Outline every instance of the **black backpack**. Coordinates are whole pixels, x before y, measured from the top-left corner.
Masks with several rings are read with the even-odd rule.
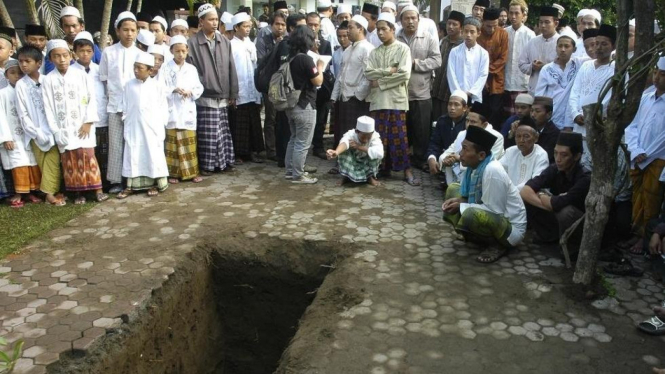
[[[270,53],[259,60],[254,73],[254,83],[257,90],[258,91],[264,94],[268,94],[271,78],[277,71],[280,67],[280,60],[279,49],[281,42],[275,45],[270,52]]]

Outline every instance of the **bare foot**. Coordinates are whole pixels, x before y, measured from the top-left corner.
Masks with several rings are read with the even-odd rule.
[[[347,177],[343,177],[342,179],[337,182],[337,186],[342,186],[350,181],[349,180]]]
[[[381,181],[380,183],[376,178],[372,177],[370,177],[367,182],[369,184],[374,187],[377,187],[381,185]]]

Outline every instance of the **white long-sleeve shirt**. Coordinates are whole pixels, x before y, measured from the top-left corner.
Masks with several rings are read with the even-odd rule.
[[[641,154],[646,154],[646,160],[636,165],[643,169],[656,159],[665,159],[665,99],[662,95],[656,98],[656,92],[652,92],[643,94],[638,111],[630,125],[625,130],[625,138],[631,159],[631,168],[635,169],[636,164],[634,159]]]
[[[450,91],[460,90],[471,93],[472,101],[477,101],[482,103],[482,92],[487,80],[489,72],[489,53],[478,44],[469,49],[464,42],[451,50],[448,62],[447,75]]]
[[[60,153],[81,148],[94,148],[96,144],[95,127],[91,126],[88,137],[81,139],[78,135],[79,131],[83,124],[89,123],[93,124],[99,121],[94,93],[94,88],[92,80],[84,71],[68,68],[64,76],[56,68],[44,77],[43,90],[45,113],[50,128],[58,145]]]
[[[560,35],[556,32],[551,38],[545,39],[542,34],[531,39],[526,46],[521,52],[519,59],[519,69],[525,74],[530,75],[529,82],[529,93],[534,95],[540,72],[533,71],[532,66],[533,62],[537,60],[541,61],[545,64],[552,62],[557,56],[556,47],[557,41]]]
[[[519,63],[520,55],[521,51],[525,49],[529,41],[536,36],[534,32],[523,24],[519,29],[515,30],[511,25],[505,28],[508,33],[509,38],[508,53],[505,69],[505,91],[520,92],[528,91],[529,75],[524,73],[520,70]]]
[[[583,107],[598,101],[600,93],[607,80],[611,78],[614,74],[615,66],[614,60],[609,64],[603,65],[596,67],[596,60],[591,60],[585,62],[581,67],[576,76],[570,95],[568,108],[570,115],[569,119],[573,121],[579,115],[583,115]],[[573,127],[573,131],[586,136],[586,127],[573,122],[564,127]],[[603,100],[603,111],[606,111],[611,95],[611,89]]]
[[[17,107],[22,126],[27,136],[25,138],[25,145],[28,146],[29,141],[33,138],[38,148],[44,152],[48,151],[55,145],[55,141],[48,124],[46,117],[42,92],[42,85],[44,77],[41,73],[38,79],[38,83],[36,83],[27,75],[22,78],[16,83]]]
[[[89,76],[93,83],[98,117],[99,117],[99,121],[95,123],[95,127],[100,128],[108,127],[108,113],[107,111],[108,99],[104,85],[99,78],[99,66],[93,62],[90,62],[89,69],[86,73],[85,67],[77,62],[71,65],[71,68],[79,69],[84,72]]]
[[[238,97],[236,104],[239,105],[250,103],[261,104],[261,95],[257,90],[254,83],[254,72],[257,62],[257,52],[256,47],[248,37],[243,40],[235,37],[231,41],[231,50],[233,55],[239,88]]]
[[[476,208],[500,215],[508,219],[511,224],[512,228],[507,240],[513,246],[519,244],[524,237],[527,223],[526,209],[518,189],[513,183],[501,164],[497,160],[492,160],[485,168],[482,177],[482,204],[460,203],[460,214],[469,208]],[[471,168],[466,171],[471,173]]]
[[[121,43],[117,43],[104,49],[100,63],[99,76],[101,81],[107,83],[108,101],[107,109],[108,113],[117,113],[121,112],[124,104],[123,102],[124,88],[126,83],[135,78],[133,70],[136,58],[140,51],[138,48],[133,45],[126,49]]]
[[[15,88],[9,85],[0,90],[0,158],[4,169],[9,170],[20,167],[37,165],[35,157],[31,147],[26,145],[25,134],[19,120],[18,111],[16,105],[16,95]],[[2,144],[6,142],[14,142],[14,150],[7,150]]]
[[[169,114],[169,118],[166,128],[171,129],[196,130],[197,122],[196,101],[202,94],[204,89],[199,79],[198,72],[194,66],[184,61],[183,66],[178,66],[173,59],[161,67],[161,72],[162,78],[167,88],[169,94],[167,98]],[[192,96],[185,98],[181,95],[173,92],[177,88],[192,91]]]
[[[573,54],[572,57],[584,58],[588,59],[590,58],[587,53],[584,44],[583,39],[584,38],[580,37],[576,39],[576,50]]]
[[[535,96],[543,96],[553,98],[553,110],[552,121],[560,130],[572,123],[572,119],[570,119],[570,112],[568,109],[568,104],[571,90],[576,76],[585,59],[575,58],[571,58],[566,65],[564,71],[557,63],[553,62],[546,64],[541,70],[535,92]]]
[[[441,170],[444,170],[443,162],[445,158],[456,153],[458,155],[462,148],[462,143],[466,136],[466,130],[462,130],[458,135],[454,142],[445,150],[439,158],[439,163]],[[485,129],[497,138],[491,150],[493,156],[495,160],[500,160],[504,154],[505,151],[504,146],[504,139],[502,134],[493,129],[493,125],[488,124]],[[449,170],[453,172],[458,181],[465,169],[467,168],[456,162],[452,167],[444,167],[448,170],[446,174],[450,175]]]
[[[517,146],[508,147],[500,161],[506,171],[514,185],[519,189],[520,191],[529,180],[538,175],[549,166],[548,154],[544,149],[536,143],[530,155],[524,156]]]
[[[369,94],[370,90],[370,86],[365,74],[365,67],[371,51],[374,50],[374,46],[366,40],[362,40],[352,44],[343,52],[339,75],[337,77],[331,97],[334,100],[348,101],[352,96],[359,100],[365,100]]]
[[[320,29],[322,38],[330,42],[333,52],[338,45],[339,47],[339,43],[337,39],[336,30],[334,25],[330,19],[325,16],[320,14]]]
[[[384,153],[383,144],[380,137],[379,133],[375,131],[372,136],[368,144],[368,149],[367,154],[370,159],[381,159],[384,157]],[[352,140],[359,144],[361,143],[355,130],[356,129],[351,129],[344,134],[340,140],[340,144],[342,143],[346,145],[349,150],[349,141]]]

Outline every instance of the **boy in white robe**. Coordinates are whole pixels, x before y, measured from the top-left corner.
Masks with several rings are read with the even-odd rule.
[[[16,83],[17,106],[22,127],[27,136],[25,137],[26,147],[30,144],[41,172],[40,190],[45,194],[46,201],[55,206],[65,206],[65,200],[54,195],[60,190],[61,176],[60,156],[46,118],[42,90],[44,76],[39,73],[43,56],[41,51],[31,46],[21,47],[18,53],[18,58],[21,68],[25,76]]]
[[[326,153],[328,159],[333,159],[338,158],[339,170],[339,174],[343,177],[339,184],[340,186],[349,180],[356,183],[368,183],[373,186],[377,186],[381,183],[376,179],[378,172],[379,166],[384,155],[383,144],[378,132],[375,132],[375,122],[373,118],[366,116],[362,116],[357,119],[356,128],[348,131],[342,137],[336,149],[328,149]]]
[[[85,72],[92,81],[94,92],[95,102],[99,121],[94,122],[96,142],[95,153],[102,178],[102,183],[104,187],[108,187],[108,183],[106,183],[106,178],[108,167],[109,140],[108,127],[108,114],[107,109],[108,99],[105,85],[101,81],[99,75],[99,65],[93,62],[92,58],[94,54],[94,47],[92,35],[86,31],[82,31],[75,37],[73,46],[77,61],[70,67]]]
[[[94,191],[96,200],[100,202],[107,200],[109,196],[103,193],[101,175],[94,151],[96,145],[95,130],[93,123],[99,121],[94,94],[94,87],[91,79],[82,71],[78,69],[70,69],[71,61],[71,53],[66,41],[61,39],[55,39],[48,42],[47,47],[47,57],[57,67],[44,78],[42,91],[47,122],[58,146],[63,167],[63,174],[65,185],[67,191],[76,192],[77,196],[74,203],[78,205],[86,202],[85,198],[81,193],[87,191]]]
[[[135,191],[148,190],[148,196],[154,196],[168,188],[168,169],[164,151],[165,127],[168,119],[167,88],[155,79],[150,77],[150,72],[154,66],[154,57],[147,53],[139,53],[134,64],[134,73],[136,78],[127,83],[124,90],[123,107],[124,134],[125,144],[123,158],[122,176],[128,179],[126,189],[117,195],[117,199],[124,199]]]
[[[464,22],[463,30],[464,42],[451,50],[448,61],[447,77],[451,93],[457,90],[465,92],[472,102],[478,102],[482,103],[482,93],[488,77],[489,71],[489,53],[479,45],[476,41],[480,33],[481,28],[480,21],[469,16]]]
[[[11,171],[15,194],[10,200],[10,206],[17,208],[23,207],[22,195],[27,195],[28,200],[39,203],[40,199],[30,193],[38,190],[41,180],[41,174],[32,150],[25,138],[25,134],[19,120],[16,104],[15,84],[23,76],[17,60],[11,60],[6,63],[4,73],[9,85],[0,91],[0,145],[0,156],[4,170]]]
[[[203,180],[200,175],[197,152],[197,144],[196,127],[197,123],[196,100],[202,95],[203,87],[199,79],[197,69],[192,65],[186,62],[188,51],[187,39],[181,35],[176,35],[171,38],[170,42],[173,59],[165,64],[162,69],[161,75],[170,93],[168,97],[169,117],[166,129],[166,159],[169,171],[169,183],[177,183],[181,180],[190,180],[194,183],[198,183]]]

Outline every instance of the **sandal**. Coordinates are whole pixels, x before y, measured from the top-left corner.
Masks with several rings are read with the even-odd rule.
[[[175,178],[169,178],[168,181],[169,184],[177,184],[179,183],[179,179]]]
[[[629,259],[623,259],[617,263],[612,263],[607,265],[603,268],[605,272],[610,274],[622,276],[632,276],[639,277],[643,275],[644,271],[641,269],[633,266]]]
[[[650,335],[659,336],[665,334],[665,324],[658,316],[654,316],[649,319],[638,324],[637,327],[639,330],[644,332]]]
[[[117,199],[124,199],[131,195],[134,192],[130,189],[125,189],[116,195]]]
[[[421,185],[421,181],[413,176],[409,177],[404,179],[405,182],[412,186],[419,186]]]
[[[42,202],[43,201],[39,198],[31,194],[29,194],[27,198],[28,198],[29,202],[36,204],[38,204]]]
[[[10,207],[13,208],[20,208],[24,207],[24,202],[20,199],[16,200],[14,200],[10,201]]]
[[[508,248],[497,248],[493,249],[489,249],[482,252],[476,259],[479,263],[487,264],[494,263],[502,257],[508,252]]]
[[[78,197],[74,200],[74,205],[82,205],[86,203],[86,198],[82,196]]]
[[[339,169],[338,167],[334,167],[332,168],[326,173],[334,175],[339,174]]]
[[[59,207],[67,205],[65,200],[57,199],[55,201],[51,202],[49,202],[51,205]]]
[[[192,179],[192,183],[199,183],[203,181],[204,180],[201,176],[197,176]]]
[[[157,188],[152,187],[154,188],[150,188],[147,193],[148,196],[151,197],[157,196],[159,193],[157,189]]]
[[[100,193],[96,194],[96,201],[99,202],[103,202],[109,199],[109,195],[104,193]]]

